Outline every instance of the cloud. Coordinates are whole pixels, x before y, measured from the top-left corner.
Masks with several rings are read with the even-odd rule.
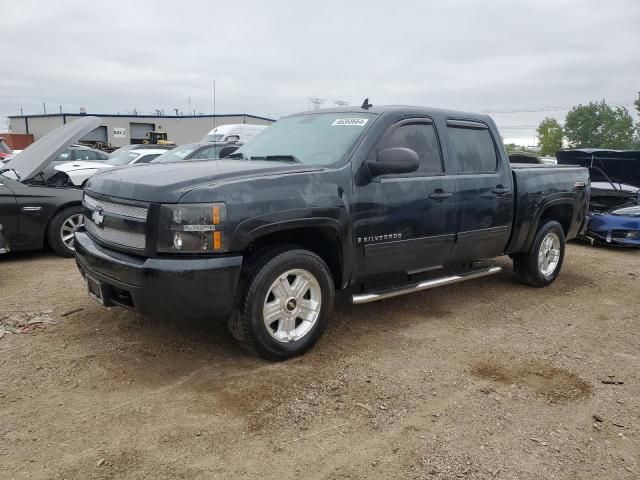
[[[635,98],[640,87],[640,63],[636,52],[640,41],[640,3],[635,0],[541,0],[532,4],[508,1],[478,2],[474,0],[442,2],[410,1],[348,1],[296,2],[283,0],[230,2],[201,1],[93,2],[78,1],[42,2],[23,1],[4,4],[0,44],[4,46],[0,79],[0,115],[40,112],[45,101],[50,111],[76,111],[83,105],[91,112],[153,112],[157,108],[187,110],[190,97],[192,110],[208,112],[212,111],[212,83],[216,80],[218,113],[246,112],[277,117],[308,108],[308,96],[359,103],[367,96],[375,103],[424,105],[481,111],[538,109],[545,106],[565,106],[602,98],[623,103]],[[535,124],[546,115],[563,116],[562,111],[496,114],[500,127]]]

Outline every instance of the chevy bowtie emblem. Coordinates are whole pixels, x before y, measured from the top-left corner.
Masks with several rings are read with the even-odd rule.
[[[104,219],[103,211],[104,210],[101,209],[93,211],[93,212],[91,217],[93,222],[97,225],[95,226],[101,227],[103,223]]]

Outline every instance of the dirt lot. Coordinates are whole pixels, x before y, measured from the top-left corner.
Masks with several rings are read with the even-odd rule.
[[[192,323],[158,323],[115,308],[107,311],[88,299],[73,261],[42,253],[0,257],[0,324],[13,331],[0,338],[0,478],[182,478],[186,479],[237,478],[365,478],[468,479],[640,478],[640,252],[570,245],[563,273],[550,289],[533,289],[512,282],[510,262],[500,275],[364,306],[352,306],[342,297],[328,335],[305,357],[278,364],[264,362],[239,349],[222,327]]]

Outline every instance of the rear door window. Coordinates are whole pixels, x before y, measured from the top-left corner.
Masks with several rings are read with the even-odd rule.
[[[418,154],[420,165],[416,173],[429,174],[438,174],[444,171],[437,135],[433,123],[416,122],[414,123],[405,123],[393,128],[385,137],[378,148],[378,151],[390,148],[404,147],[412,149]]]
[[[447,129],[451,154],[459,173],[492,173],[496,171],[498,166],[498,159],[494,143],[489,129],[479,124],[479,128],[471,127],[472,128],[449,125]]]

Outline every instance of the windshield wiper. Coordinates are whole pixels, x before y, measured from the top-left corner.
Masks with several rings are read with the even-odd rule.
[[[250,157],[251,160],[256,160],[277,161],[286,161],[296,163],[302,163],[298,158],[293,155],[282,154],[280,155],[254,156]]]

